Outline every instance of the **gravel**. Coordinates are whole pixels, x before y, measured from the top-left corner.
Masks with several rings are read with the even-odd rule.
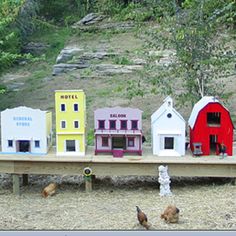
[[[86,193],[84,189],[83,176],[57,176],[29,175],[29,186],[21,186],[21,196],[15,196],[12,192],[12,178],[10,174],[0,174],[0,229],[3,230],[146,230],[139,225],[136,216],[136,204],[147,214],[148,220],[151,225],[151,230],[236,230],[236,187],[231,183],[233,179],[225,178],[176,178],[172,180],[171,189],[173,196],[167,197],[159,197],[159,190],[158,177],[102,177],[96,179],[91,193]],[[180,210],[180,219],[178,224],[168,224],[161,220],[160,216],[168,204],[175,204]],[[58,182],[58,187],[57,194],[46,199],[41,197],[41,189],[51,182]]]

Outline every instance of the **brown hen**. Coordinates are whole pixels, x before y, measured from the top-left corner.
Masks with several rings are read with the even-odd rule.
[[[51,183],[43,189],[42,194],[42,195],[45,199],[46,197],[54,195],[56,193],[56,189],[57,187],[56,183]]]
[[[165,210],[163,214],[161,214],[161,219],[163,219],[167,222],[165,223],[178,223],[179,219],[179,212],[180,212],[178,208],[177,207],[173,205],[169,205]]]
[[[137,218],[140,224],[148,230],[150,226],[148,223],[148,220],[146,214],[137,206],[136,205],[137,211]]]

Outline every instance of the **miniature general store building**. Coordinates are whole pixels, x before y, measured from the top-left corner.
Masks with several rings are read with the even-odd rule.
[[[95,154],[102,153],[112,153],[116,157],[122,157],[124,153],[136,153],[142,156],[142,111],[138,109],[128,108],[115,107],[113,108],[104,108],[98,109],[94,112],[95,138]]]
[[[188,122],[190,129],[190,147],[193,153],[196,151],[193,147],[200,146],[200,154],[205,155],[214,155],[219,154],[219,144],[223,142],[227,149],[226,151],[228,155],[232,156],[233,150],[233,131],[234,127],[228,109],[224,106],[215,98],[211,96],[205,96],[199,101],[195,104],[192,111]]]
[[[85,136],[86,114],[86,108],[85,93],[81,90],[56,90],[55,93],[55,99],[56,121],[56,138],[57,154],[58,156],[62,155],[75,156],[85,156]]]
[[[186,123],[182,116],[173,108],[173,102],[172,98],[168,96],[164,101],[162,105],[157,111],[152,114],[151,119],[152,141],[152,147],[154,155],[165,156],[181,156],[185,155],[185,139]]]
[[[7,109],[1,112],[1,135],[2,153],[21,153],[42,154],[46,154],[51,146],[52,142],[52,112],[43,111],[22,106],[11,109]]]

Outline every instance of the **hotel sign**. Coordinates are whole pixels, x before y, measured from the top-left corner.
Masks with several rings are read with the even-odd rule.
[[[78,96],[76,95],[62,95],[61,94],[60,99],[78,99]]]

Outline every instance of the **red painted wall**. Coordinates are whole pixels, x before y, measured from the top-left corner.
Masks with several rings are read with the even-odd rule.
[[[229,113],[221,104],[217,103],[210,103],[204,107],[199,113],[195,122],[193,129],[190,128],[190,147],[193,152],[193,147],[192,143],[197,142],[198,142],[202,143],[202,147],[203,155],[210,155],[210,135],[215,135],[219,136],[217,142],[221,143],[222,142],[226,145],[227,149],[227,154],[232,157],[233,149],[233,124]],[[209,112],[220,112],[221,114],[221,123],[220,127],[209,127],[207,123],[207,113]]]

